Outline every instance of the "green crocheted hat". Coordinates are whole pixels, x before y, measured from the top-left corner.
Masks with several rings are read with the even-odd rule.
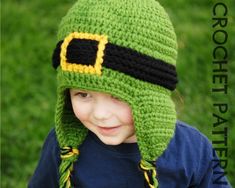
[[[177,44],[175,32],[171,22],[167,14],[161,5],[154,0],[78,0],[62,20],[59,27],[58,36],[59,41],[53,55],[53,66],[57,69],[58,89],[58,95],[55,118],[56,124],[56,133],[59,144],[61,148],[60,183],[60,187],[70,186],[70,174],[73,164],[77,159],[79,154],[78,147],[84,140],[88,131],[75,116],[72,109],[68,93],[68,88],[77,88],[107,93],[119,98],[129,104],[132,110],[138,145],[140,150],[142,159],[140,162],[140,166],[150,187],[157,187],[158,183],[154,163],[167,147],[174,133],[176,120],[175,106],[171,98],[171,93],[175,89],[177,81],[177,76],[176,72]]]

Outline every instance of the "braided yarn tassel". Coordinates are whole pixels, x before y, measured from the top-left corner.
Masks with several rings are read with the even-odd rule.
[[[61,188],[71,188],[71,173],[73,169],[73,163],[76,161],[79,154],[79,150],[70,146],[66,147],[64,147],[60,149],[61,155],[61,159],[62,159],[59,171],[60,171],[60,175],[59,186]]]
[[[156,165],[151,162],[149,162],[145,160],[141,160],[139,166],[144,173],[144,175],[145,179],[148,184],[150,188],[158,188],[158,182],[156,176],[157,176],[156,169]]]

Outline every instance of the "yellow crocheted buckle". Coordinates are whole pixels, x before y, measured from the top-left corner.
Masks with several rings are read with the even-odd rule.
[[[60,62],[62,70],[65,71],[69,71],[83,73],[87,73],[101,75],[101,71],[103,60],[105,46],[108,42],[107,36],[103,35],[92,34],[88,33],[84,33],[72,32],[74,33],[70,33],[64,40],[61,46],[61,51],[60,56],[61,62]],[[94,65],[87,65],[71,63],[67,62],[66,53],[67,55],[67,48],[69,44],[73,39],[81,39],[96,40],[98,43],[98,48],[96,56],[96,60]]]

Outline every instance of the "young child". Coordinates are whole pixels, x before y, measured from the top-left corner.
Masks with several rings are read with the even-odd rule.
[[[40,162],[29,184],[29,188],[51,188],[55,187],[66,188],[72,187],[85,188],[177,188],[195,187],[204,188],[229,187],[226,177],[219,178],[213,173],[213,169],[221,170],[219,166],[213,167],[213,151],[209,140],[197,130],[176,119],[176,113],[174,104],[171,98],[172,91],[176,88],[177,78],[176,68],[177,42],[172,24],[167,14],[161,5],[154,0],[79,0],[61,21],[58,34],[59,41],[53,55],[53,65],[58,73],[58,94],[55,119],[55,129],[50,132],[43,147]],[[223,184],[219,185],[214,182],[219,179]]]

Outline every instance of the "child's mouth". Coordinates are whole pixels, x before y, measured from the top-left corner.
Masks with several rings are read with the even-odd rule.
[[[104,135],[106,135],[115,134],[121,126],[119,125],[120,126],[110,127],[98,127],[99,132]]]

